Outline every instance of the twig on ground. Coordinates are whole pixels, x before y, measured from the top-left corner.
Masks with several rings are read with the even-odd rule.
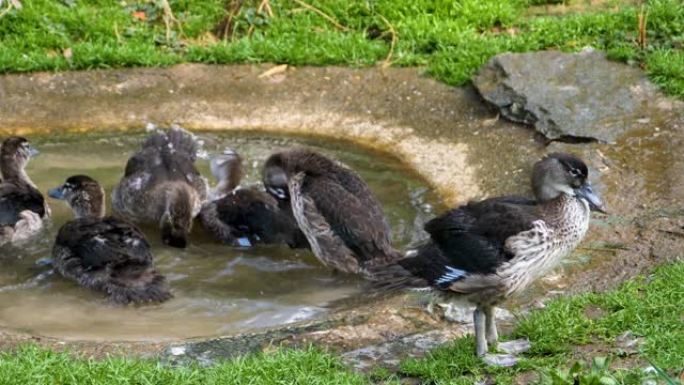
[[[20,10],[23,6],[19,0],[6,0],[7,4],[6,8],[1,11],[0,12],[0,18],[4,17],[7,14],[11,11],[17,9],[15,10]],[[5,0],[0,0],[0,6],[2,6]]]
[[[294,0],[294,2],[311,11],[319,15],[324,18],[332,24],[337,28],[341,30],[346,32],[350,30],[349,28],[342,25],[338,22],[332,17],[328,15],[319,9],[301,0]]]
[[[684,232],[674,231],[672,230],[658,229],[658,231],[668,234],[681,237],[684,237]]]
[[[179,31],[179,35],[183,35],[182,25],[179,20],[175,17],[168,1],[169,0],[160,0],[160,4],[162,5],[163,13],[163,20],[165,24],[166,32],[166,40],[168,44],[171,40],[171,32],[174,25],[176,25]]]
[[[382,15],[378,14],[381,19],[387,26],[391,35],[391,39],[390,48],[388,54],[384,60],[382,66],[384,68],[391,66],[391,59],[398,39],[396,31],[393,25]]]
[[[257,8],[257,14],[263,12],[261,11],[265,11],[269,17],[273,17],[273,12],[270,6],[269,0],[262,0],[258,7]],[[252,37],[251,36],[255,28],[253,24],[249,27],[247,34],[248,37]]]
[[[215,33],[220,39],[226,40],[230,37],[232,38],[235,26],[233,22],[234,18],[238,15],[243,4],[245,0],[230,0],[226,6],[228,13],[217,26]]]
[[[647,46],[647,18],[648,14],[643,5],[637,15],[638,23],[638,38],[637,42],[639,46],[643,51]]]

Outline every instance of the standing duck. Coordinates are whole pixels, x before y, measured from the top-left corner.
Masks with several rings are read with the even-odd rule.
[[[96,181],[85,175],[77,175],[68,178],[64,184],[49,191],[49,196],[55,199],[65,200],[73,210],[75,219],[65,224],[60,228],[52,253],[54,266],[61,275],[87,288],[106,293],[111,300],[121,304],[151,302],[162,302],[172,297],[164,277],[155,271],[153,264],[153,257],[148,243],[140,230],[128,222],[112,217],[105,217],[104,190]]]
[[[270,155],[264,167],[263,180],[268,192],[286,207],[290,207],[299,226],[305,235],[315,255],[323,264],[336,270],[348,273],[362,274],[368,278],[374,278],[368,273],[371,268],[388,264],[396,260],[399,254],[391,245],[391,233],[389,225],[379,203],[369,188],[359,175],[346,166],[309,149],[299,148]]]
[[[532,185],[536,200],[513,196],[493,198],[460,206],[428,222],[425,228],[432,239],[416,250],[410,250],[398,263],[412,277],[422,278],[433,287],[445,293],[462,296],[475,305],[474,320],[477,354],[490,363],[500,365],[513,365],[516,361],[512,355],[488,355],[488,345],[497,345],[498,336],[494,312],[494,307],[512,295],[519,292],[553,268],[580,243],[587,232],[591,210],[603,212],[602,203],[587,181],[588,169],[582,160],[570,154],[553,153],[536,163],[533,168]],[[520,340],[498,346],[510,352],[523,345]]]
[[[215,236],[220,241],[237,246],[250,246],[256,243],[286,243],[293,248],[308,247],[305,236],[298,227],[290,209],[282,210],[275,199],[268,194],[253,187],[244,188],[239,185],[243,174],[242,167],[242,159],[238,153],[231,149],[226,149],[222,154],[212,158],[210,162],[211,172],[218,182],[216,187],[210,191],[210,201],[203,206],[200,216],[203,226]]]
[[[29,144],[28,140],[22,137],[9,137],[3,142],[0,151],[0,170],[2,174],[3,180],[0,184],[0,245],[23,241],[38,233],[43,227],[43,219],[49,216],[49,210],[43,196],[25,172],[25,168],[31,158],[39,153]]]
[[[169,246],[181,248],[186,247],[193,220],[199,213],[203,203],[206,199],[208,187],[206,179],[201,176],[194,164],[198,147],[193,135],[180,128],[172,128],[167,131],[154,133],[145,141],[141,149],[128,160],[123,177],[112,193],[113,208],[116,213],[135,222],[150,222],[159,224],[163,242]]]

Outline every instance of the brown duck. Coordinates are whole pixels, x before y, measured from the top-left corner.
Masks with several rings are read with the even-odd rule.
[[[285,243],[294,248],[308,247],[308,242],[298,226],[289,207],[281,208],[276,200],[272,196],[253,186],[240,186],[243,173],[241,156],[232,149],[226,149],[223,153],[212,157],[210,164],[211,172],[217,180],[217,186],[210,191],[210,200],[203,206],[200,216],[203,226],[217,239],[230,245],[245,247],[260,243],[266,244]]]
[[[463,297],[476,306],[474,320],[477,354],[493,364],[512,366],[516,361],[513,355],[489,355],[488,348],[497,344],[498,336],[493,307],[523,290],[554,267],[580,243],[588,228],[591,210],[603,212],[601,200],[593,191],[588,181],[588,168],[582,160],[570,154],[553,153],[536,163],[533,170],[532,185],[536,200],[512,196],[493,198],[460,206],[428,222],[424,228],[432,238],[416,250],[410,250],[398,263],[405,271],[407,278],[421,278],[432,287],[445,294]],[[511,353],[524,345],[522,340],[498,345]],[[397,274],[397,269],[387,269],[387,276]]]
[[[357,173],[346,166],[309,149],[303,147],[272,154],[265,164],[263,171],[263,179],[266,190],[284,206],[291,208],[299,227],[305,235],[316,257],[325,265],[336,270],[348,273],[362,274],[373,279],[370,269],[391,263],[401,255],[391,246],[390,227],[378,201],[370,189]]]

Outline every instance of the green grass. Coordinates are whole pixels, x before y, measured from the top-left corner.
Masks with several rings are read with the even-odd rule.
[[[644,364],[648,362],[672,375],[684,367],[684,262],[658,268],[652,275],[627,282],[616,290],[602,294],[589,293],[573,297],[553,300],[542,310],[533,312],[518,325],[511,337],[530,337],[533,348],[516,368],[487,368],[474,354],[473,337],[462,338],[434,351],[424,359],[410,359],[403,362],[400,375],[415,377],[426,383],[447,384],[471,384],[489,376],[499,384],[514,383],[515,377],[525,372],[541,373],[542,384],[581,384],[585,385],[638,384],[651,375],[644,374],[639,367],[620,370],[610,369],[606,362],[620,358],[618,353],[611,353],[607,361],[597,358],[590,364],[573,363],[573,348],[590,343],[611,347],[617,336],[628,331],[644,340],[638,356]],[[296,350],[282,349],[273,353],[254,355],[208,367],[171,367],[149,360],[114,358],[99,360],[80,358],[64,353],[57,353],[33,346],[26,346],[13,353],[0,353],[0,384],[96,384],[101,385],[148,384],[369,384],[373,382],[398,383],[398,375],[379,368],[369,377],[350,372],[334,356],[316,349]],[[601,317],[590,318],[585,313],[588,307],[602,309]]]
[[[366,379],[342,368],[335,358],[330,355],[314,350],[282,350],[272,354],[251,356],[246,358],[205,368],[195,366],[174,368],[150,361],[119,358],[112,358],[101,361],[75,358],[66,353],[57,353],[32,346],[27,346],[14,353],[0,353],[0,385],[37,385],[48,384],[71,385],[181,385],[300,384],[304,385],[315,384],[325,385],[332,384],[367,384]]]
[[[292,0],[271,1],[274,17],[256,11],[257,0],[248,0],[234,19],[235,33],[225,42],[207,37],[226,13],[223,0],[168,0],[180,25],[173,25],[167,37],[160,0],[117,1],[103,0],[23,0],[23,9],[9,11],[0,20],[0,72],[12,72],[142,66],[165,66],[186,61],[209,63],[275,62],[297,65],[334,65],[367,66],[389,60],[394,66],[425,66],[428,73],[449,84],[460,85],[467,83],[480,66],[495,54],[506,51],[521,52],[548,49],[575,51],[589,45],[607,51],[612,59],[641,64],[655,82],[670,94],[684,97],[683,63],[684,25],[684,3],[680,0],[649,0],[644,9],[648,12],[647,47],[637,48],[637,10],[631,6],[620,6],[620,0],[614,0],[617,10],[590,11],[562,16],[526,16],[525,10],[530,5],[557,2],[546,0],[373,0],[359,1],[337,0],[314,0],[306,1],[344,26],[344,30]],[[146,20],[134,18],[132,12],[145,12]],[[393,30],[397,43],[389,58]]]

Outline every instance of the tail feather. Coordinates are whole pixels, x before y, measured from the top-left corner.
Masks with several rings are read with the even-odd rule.
[[[149,137],[144,143],[143,147],[157,147],[164,153],[168,154],[170,153],[183,155],[194,162],[196,159],[199,146],[193,134],[186,130],[176,126],[164,131],[159,131]]]
[[[468,272],[452,267],[436,245],[430,242],[414,250],[410,250],[400,259],[391,265],[375,267],[369,273],[372,277],[376,289],[383,291],[393,291],[408,288],[419,288],[431,286],[441,289],[446,289],[453,283],[465,277]]]
[[[104,290],[109,296],[112,301],[123,304],[136,303],[163,302],[173,297],[164,276],[158,273],[152,268],[146,268],[142,272],[134,271],[126,271],[105,283]]]

